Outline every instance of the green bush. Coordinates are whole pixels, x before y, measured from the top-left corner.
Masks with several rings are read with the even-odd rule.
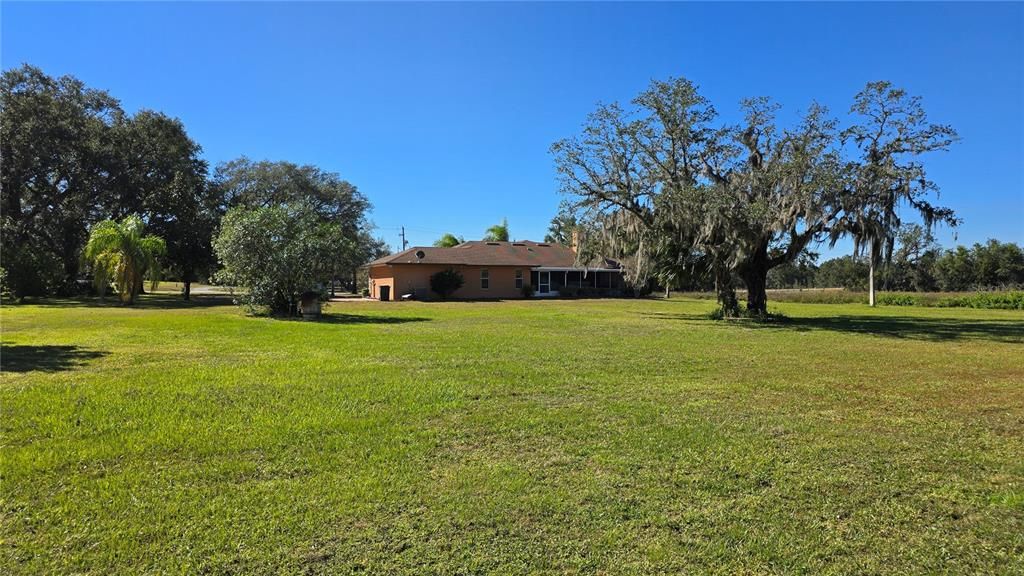
[[[576,289],[568,286],[563,286],[559,288],[559,293],[560,297],[567,298],[572,297],[576,295]]]
[[[535,290],[533,286],[529,284],[524,284],[521,289],[521,292],[524,298],[529,298],[533,296],[535,292]]]
[[[245,289],[235,294],[235,301],[244,305],[252,312],[268,311],[274,315],[291,316],[298,315],[301,295],[308,291],[319,291],[326,278],[331,276],[330,263],[338,244],[337,227],[323,221],[311,207],[300,204],[252,209],[241,207],[231,209],[222,220],[220,230],[214,241],[214,248],[222,267],[218,274],[218,281]]]
[[[442,299],[446,299],[464,285],[464,279],[461,273],[451,268],[449,268],[438,272],[430,276],[430,284],[431,290],[439,295]]]

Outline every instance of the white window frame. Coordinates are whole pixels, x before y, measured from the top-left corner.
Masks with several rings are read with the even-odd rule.
[[[523,285],[524,277],[523,270],[517,269],[515,272],[515,289],[522,289]]]
[[[482,290],[489,290],[489,269],[481,269],[480,276],[480,284]]]

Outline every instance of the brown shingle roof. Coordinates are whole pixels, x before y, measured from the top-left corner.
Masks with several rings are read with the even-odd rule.
[[[451,248],[429,247],[414,247],[398,253],[384,257],[369,263],[370,267],[379,265],[421,263],[455,265],[546,267],[575,267],[576,254],[568,247],[557,244],[536,243],[531,241],[503,242],[467,241]],[[422,258],[417,258],[417,252],[422,252]]]

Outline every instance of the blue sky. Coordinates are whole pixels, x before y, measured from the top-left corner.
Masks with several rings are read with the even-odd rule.
[[[728,121],[736,118],[737,102],[746,96],[771,95],[792,115],[816,99],[844,119],[853,96],[868,80],[887,79],[922,97],[932,121],[953,124],[964,140],[950,151],[926,159],[930,175],[942,188],[942,202],[956,209],[965,222],[956,233],[961,244],[993,238],[1024,243],[1024,4],[381,4],[309,3],[56,4],[2,2],[2,62],[5,69],[28,61],[52,75],[73,74],[92,87],[109,90],[129,112],[148,107],[181,118],[211,164],[240,156],[308,163],[339,173],[362,189],[375,205],[372,218],[387,241],[397,246],[397,226],[405,225],[411,244],[429,244],[444,231],[477,239],[485,228],[506,216],[516,239],[541,239],[560,201],[549,146],[556,139],[573,135],[597,102],[627,101],[652,80],[680,74],[696,82]],[[944,244],[953,243],[949,229],[937,234]]]

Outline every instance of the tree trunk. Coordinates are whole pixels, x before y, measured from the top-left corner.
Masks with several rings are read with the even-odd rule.
[[[727,317],[735,317],[739,315],[739,304],[737,298],[730,271],[724,267],[716,266],[715,271],[715,283],[716,291],[722,314]]]
[[[181,277],[183,288],[182,292],[183,300],[188,301],[190,300],[191,290],[191,285],[195,279],[195,272],[193,266],[188,266],[183,269]]]
[[[77,281],[79,270],[79,264],[81,260],[80,252],[81,247],[72,240],[65,240],[62,245],[63,250],[62,256],[65,279],[62,286],[58,289],[58,293],[62,295],[75,295],[77,292]]]
[[[869,306],[874,307],[875,305],[875,286],[874,273],[875,265],[873,255],[869,259]]]
[[[756,268],[745,273],[743,277],[747,290],[747,310],[749,314],[756,316],[764,316],[767,312],[767,297],[766,293],[767,275],[767,269]]]
[[[747,311],[750,315],[761,316],[767,314],[767,296],[766,291],[769,266],[769,258],[767,248],[767,241],[758,249],[747,264],[742,270],[742,277],[747,289]]]

